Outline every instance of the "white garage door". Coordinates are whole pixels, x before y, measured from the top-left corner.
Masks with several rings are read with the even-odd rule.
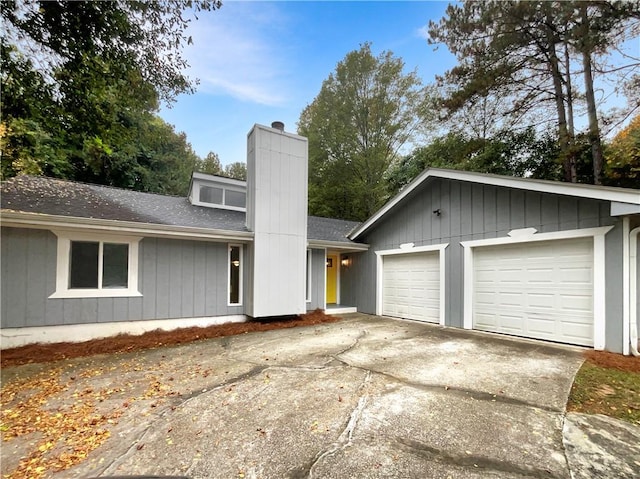
[[[439,323],[440,287],[439,274],[439,252],[386,255],[383,260],[383,315]]]
[[[539,339],[589,346],[593,345],[593,238],[581,238],[579,239],[546,241],[476,248],[474,254],[473,328],[482,330],[498,332]]]

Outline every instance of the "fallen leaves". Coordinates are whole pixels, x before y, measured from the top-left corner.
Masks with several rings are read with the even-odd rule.
[[[60,393],[68,390],[73,379],[67,382],[61,381],[62,368],[56,368],[28,378],[11,382],[2,387],[2,440],[6,443],[18,437],[36,433],[41,439],[30,453],[21,459],[16,469],[3,476],[7,478],[41,478],[47,471],[59,471],[67,469],[85,459],[89,453],[103,443],[111,434],[104,426],[113,423],[122,413],[117,410],[105,415],[97,412],[95,403],[116,392],[115,388],[96,391],[89,389],[71,394],[75,402],[55,407],[50,405]]]
[[[149,374],[155,367],[146,367],[134,360],[119,362],[118,366],[96,367],[92,362],[80,367],[68,363],[25,377],[11,380],[2,385],[0,401],[0,433],[5,446],[18,438],[23,438],[21,443],[22,457],[12,470],[2,469],[4,479],[40,478],[68,469],[84,461],[90,453],[110,439],[112,427],[118,424],[120,418],[124,413],[135,414],[131,407],[135,403],[145,404],[149,407],[157,407],[167,397],[179,394],[164,383],[161,374]],[[148,373],[134,381],[123,381],[116,386],[112,384],[105,388],[104,374],[116,370],[124,374],[143,370]]]

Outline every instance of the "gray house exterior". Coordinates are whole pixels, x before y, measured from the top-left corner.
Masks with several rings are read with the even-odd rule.
[[[577,185],[446,170],[431,169],[424,172],[378,212],[349,235],[350,239],[369,243],[369,250],[353,256],[353,265],[344,273],[342,297],[349,304],[355,304],[360,312],[375,314],[388,314],[439,323],[444,326],[483,330],[581,345],[628,354],[633,341],[637,345],[638,311],[638,254],[637,239],[640,223],[640,190]],[[430,304],[439,314],[425,315],[412,305],[410,280],[404,300],[394,297],[394,289],[384,277],[396,273],[391,259],[416,258],[404,272],[407,277],[421,256],[434,258],[430,267],[426,260],[424,270],[434,269],[432,293],[416,297],[419,304]],[[416,281],[416,291],[430,289]]]
[[[640,190],[587,186],[437,169],[426,170],[364,223],[306,216],[299,205],[306,205],[306,140],[278,129],[256,125],[249,134],[248,182],[195,173],[187,199],[37,177],[16,177],[2,184],[1,303],[2,349],[34,342],[77,341],[116,334],[205,325],[302,312],[318,308],[337,313],[355,311],[577,345],[629,354],[636,352],[640,315],[640,266]]]

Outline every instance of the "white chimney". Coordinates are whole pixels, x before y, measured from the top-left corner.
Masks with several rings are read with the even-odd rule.
[[[302,314],[306,312],[305,292],[306,282],[308,143],[306,138],[285,132],[282,122],[274,122],[271,128],[256,124],[248,134],[247,169],[247,202],[246,219],[248,229],[254,232],[254,242],[248,249],[248,267],[249,271],[246,314],[257,318],[274,316]]]

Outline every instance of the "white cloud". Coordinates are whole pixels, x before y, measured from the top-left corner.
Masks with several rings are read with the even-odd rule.
[[[426,40],[429,40],[430,36],[429,35],[429,26],[430,25],[426,24],[420,28],[416,31],[417,36]]]
[[[270,106],[281,106],[287,101],[287,66],[285,56],[287,49],[280,45],[278,39],[287,37],[279,32],[287,25],[284,15],[275,5],[254,2],[242,3],[228,2],[220,10],[204,14],[190,26],[189,31],[194,43],[184,52],[191,66],[189,75],[200,79],[199,90],[206,93],[229,95],[240,100]]]

